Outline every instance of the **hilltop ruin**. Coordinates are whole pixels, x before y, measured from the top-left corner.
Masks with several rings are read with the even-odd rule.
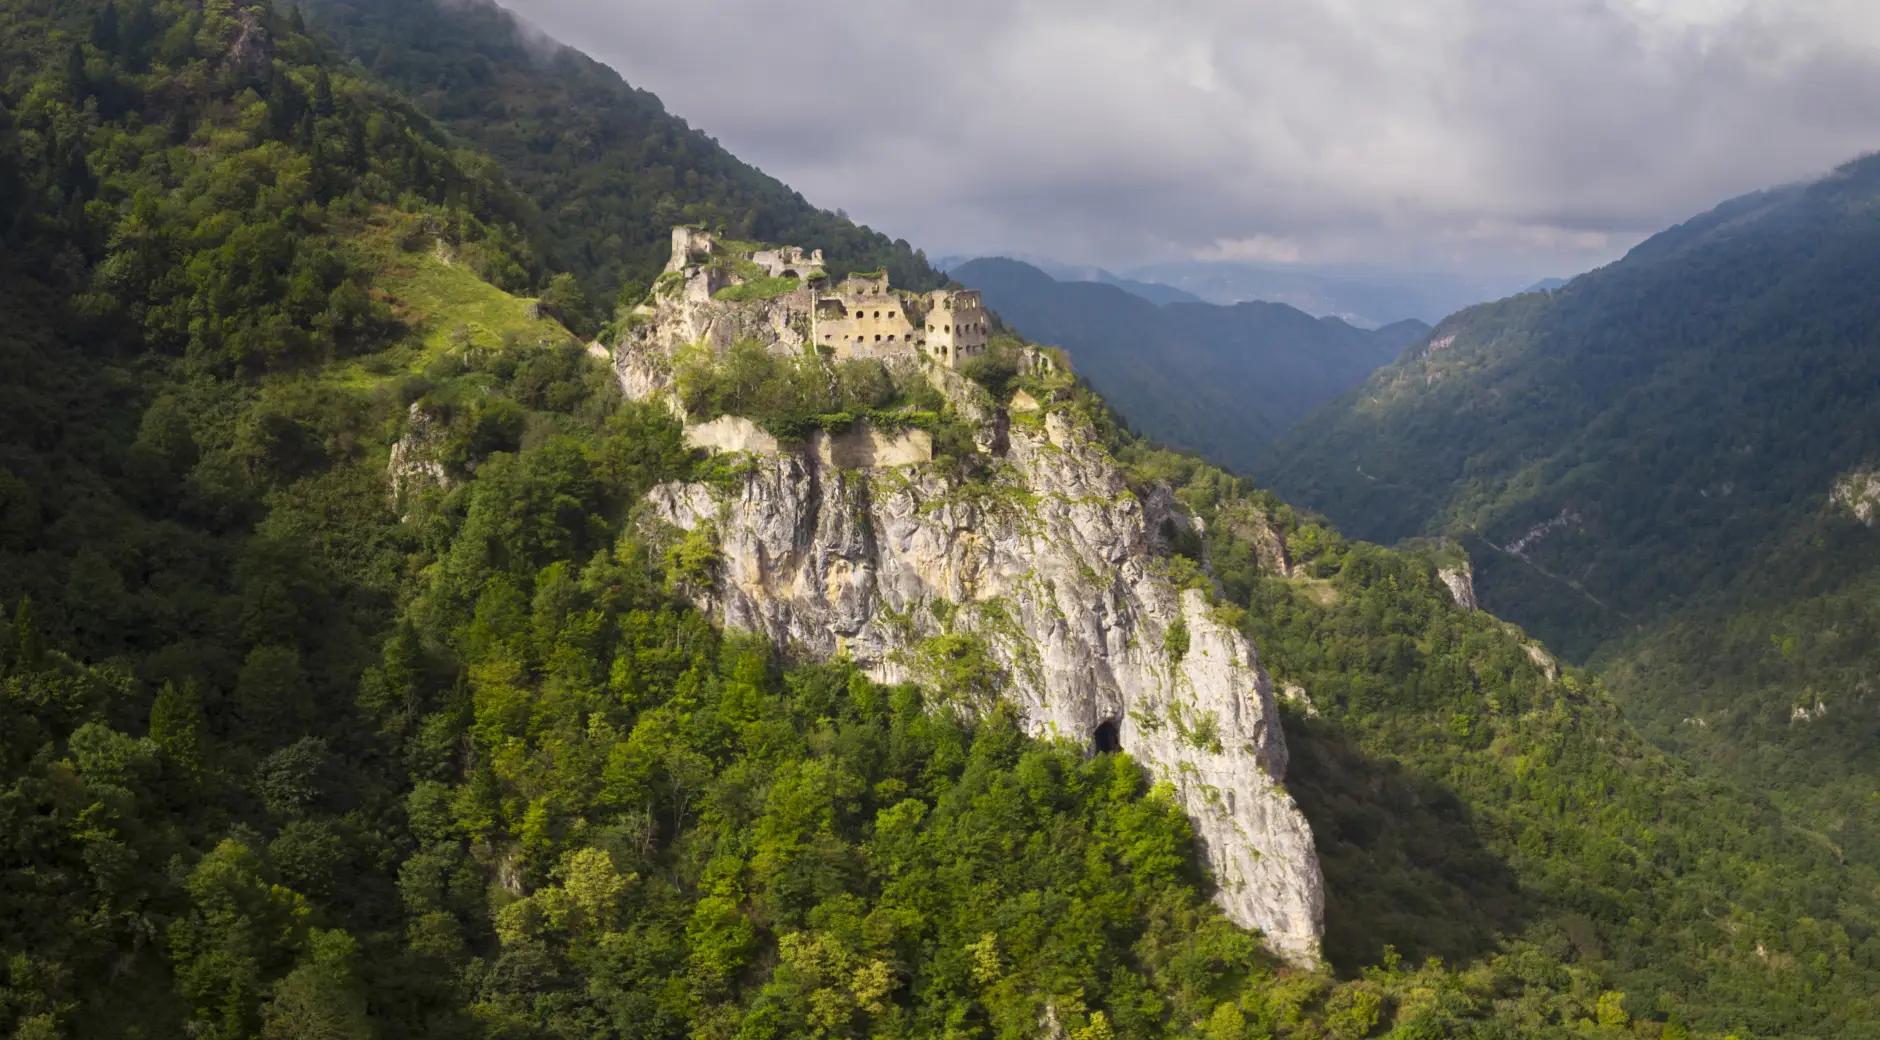
[[[699,228],[681,227],[673,230],[672,252],[662,280],[669,286],[677,282],[689,299],[716,299],[736,287],[758,285],[766,299],[783,309],[786,324],[807,330],[807,342],[838,358],[861,357],[890,358],[924,356],[951,367],[986,351],[991,336],[991,318],[977,290],[938,290],[920,294],[892,288],[885,272],[851,274],[831,287],[822,253],[789,246],[771,248],[731,242]]]

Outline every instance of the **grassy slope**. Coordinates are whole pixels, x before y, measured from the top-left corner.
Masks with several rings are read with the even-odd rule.
[[[409,333],[388,350],[326,367],[322,380],[362,390],[394,374],[416,374],[453,351],[495,351],[520,345],[554,349],[579,343],[563,324],[541,314],[535,300],[512,294],[490,283],[454,258],[450,245],[422,234],[420,218],[384,209],[356,227],[342,232],[338,239],[361,265],[372,272],[371,286]]]

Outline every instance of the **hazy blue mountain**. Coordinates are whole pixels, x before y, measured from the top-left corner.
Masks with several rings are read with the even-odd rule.
[[[1059,282],[1091,282],[1115,286],[1131,294],[1159,305],[1175,303],[1206,303],[1202,298],[1184,290],[1156,282],[1146,281],[1117,274],[1101,267],[1045,264],[1035,264]]]
[[[1207,302],[1192,293],[1163,284],[1126,277],[1100,267],[1065,263],[1043,258],[1018,255],[999,259],[1011,259],[1033,266],[1059,282],[1090,282],[1115,286],[1133,295],[1156,304]],[[934,266],[946,272],[976,261],[976,257],[948,256],[939,259]]]
[[[1147,265],[1124,271],[1127,277],[1174,287],[1211,303],[1226,304],[1255,300],[1284,303],[1315,315],[1340,317],[1352,324],[1373,328],[1410,317],[1431,323],[1463,307],[1516,292],[1522,283],[1438,275],[1408,275],[1365,270],[1218,261],[1179,261]]]
[[[1086,281],[1058,281],[1036,266],[1010,259],[980,259],[951,269],[951,277],[984,293],[989,304],[1020,334],[1069,349],[1076,369],[1109,397],[1132,424],[1151,437],[1201,452],[1229,466],[1248,468],[1275,437],[1319,404],[1354,385],[1429,331],[1421,322],[1405,321],[1375,331],[1356,328],[1336,318],[1318,318],[1285,304],[1257,302],[1229,306],[1181,302],[1158,305],[1117,285]]]

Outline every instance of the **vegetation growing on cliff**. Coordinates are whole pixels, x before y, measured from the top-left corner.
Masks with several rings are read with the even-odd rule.
[[[664,558],[629,534],[628,512],[656,482],[712,475],[661,410],[621,403],[602,369],[531,312],[523,293],[555,294],[528,212],[491,163],[446,145],[428,123],[259,0],[0,1],[0,308],[0,800],[0,1033],[18,1037],[716,1037],[1029,1035],[1055,1020],[1069,1037],[1679,1036],[1685,1026],[1753,1035],[1857,1034],[1875,1021],[1871,885],[1736,790],[1702,786],[1636,745],[1593,686],[1543,682],[1499,625],[1447,608],[1424,560],[1343,541],[1211,469],[1128,442],[1090,396],[1052,402],[1088,415],[1145,480],[1168,479],[1199,513],[1250,496],[1280,524],[1322,600],[1261,572],[1229,524],[1210,524],[1205,557],[1279,675],[1307,683],[1324,716],[1295,725],[1293,789],[1316,822],[1332,888],[1334,974],[1280,970],[1210,906],[1186,822],[1126,758],[1025,740],[1012,717],[930,711],[923,689],[872,684],[840,664],[790,664],[714,629],[667,588],[711,573],[709,553]],[[389,504],[385,460],[415,401],[436,418],[455,485],[419,496],[407,522]]]
[[[1292,759],[1286,785],[1311,820],[1328,888],[1327,954],[1347,969],[1393,955],[1484,965],[1504,994],[1499,1016],[1526,1036],[1619,1010],[1647,1035],[1685,1035],[1683,1030],[1831,1036],[1870,1030],[1878,1013],[1867,986],[1880,956],[1873,869],[1844,859],[1764,798],[1706,777],[1649,746],[1628,728],[1600,682],[1573,670],[1553,681],[1529,658],[1519,634],[1488,614],[1457,609],[1435,571],[1454,551],[1414,555],[1349,541],[1236,478],[1191,459],[1119,438],[1115,446],[1143,482],[1166,481],[1208,527],[1199,555],[1230,603],[1247,607],[1241,622],[1277,683],[1298,683],[1310,694],[1314,712],[1285,718]],[[1263,517],[1288,551],[1295,576],[1283,578],[1261,562],[1247,533],[1222,519],[1247,508]],[[1315,595],[1313,583],[1326,583],[1335,595]]]
[[[781,669],[764,650],[723,638],[666,592],[658,564],[623,532],[625,511],[654,481],[694,475],[674,424],[654,410],[621,406],[597,365],[570,347],[507,335],[431,338],[461,297],[395,276],[420,254],[357,244],[361,228],[415,221],[487,280],[474,294],[506,322],[523,309],[488,279],[528,286],[527,234],[504,230],[499,180],[473,190],[425,128],[325,58],[290,19],[250,3],[10,4],[4,24],[6,221],[7,371],[0,427],[0,621],[0,1032],[16,1036],[443,1036],[930,1035],[948,1028],[1029,1029],[1045,1000],[1066,1028],[1156,1035],[1219,1012],[1282,1024],[1309,1015],[1334,987],[1318,977],[1280,982],[1252,938],[1226,925],[1204,899],[1183,819],[1126,762],[1029,743],[1001,716],[975,724],[923,710],[919,690],[878,688],[838,667]],[[458,485],[428,495],[402,524],[387,503],[384,453],[416,400],[437,418]],[[342,146],[357,126],[384,145],[323,166],[327,121]],[[368,282],[390,287],[352,324],[322,317]]]
[[[690,421],[703,422],[726,415],[748,418],[779,438],[797,441],[817,429],[836,433],[864,420],[878,429],[893,430],[916,427],[936,433],[936,446],[945,454],[971,451],[971,438],[951,436],[962,425],[942,395],[934,389],[917,362],[895,366],[873,358],[832,359],[814,351],[794,357],[772,353],[762,342],[742,341],[721,355],[700,347],[681,353],[675,363],[674,381],[678,399]]]

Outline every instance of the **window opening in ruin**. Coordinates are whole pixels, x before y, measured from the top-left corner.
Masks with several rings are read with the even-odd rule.
[[[1107,753],[1120,751],[1120,740],[1117,722],[1112,719],[1106,719],[1097,725],[1093,734],[1093,748],[1098,753]]]

